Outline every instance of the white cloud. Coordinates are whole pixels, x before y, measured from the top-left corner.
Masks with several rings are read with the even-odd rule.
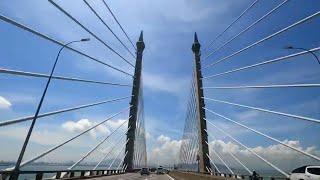
[[[308,164],[312,164],[319,163],[307,157],[280,144],[274,144],[265,147],[259,146],[251,148],[254,152],[258,154],[285,171],[289,171],[292,170],[300,165]],[[267,166],[264,162],[256,157],[251,152],[232,142],[227,142],[220,140],[215,140],[209,143],[210,151],[210,156],[214,157],[213,149],[217,152],[226,163],[231,165],[236,168],[241,168],[239,164],[234,163],[235,161],[222,146],[226,148],[246,165],[247,165],[249,169],[259,169],[272,168]],[[299,141],[286,140],[282,142],[314,155],[320,156],[320,151],[313,146],[303,148]]]
[[[116,129],[117,128],[126,121],[128,120],[123,119],[119,119],[117,120],[110,120],[105,123],[106,126],[112,130]],[[128,127],[125,125],[121,126],[124,128],[122,129],[126,129]]]
[[[251,147],[252,150],[280,168],[288,172],[293,169],[301,165],[308,164],[319,164],[319,162],[313,160],[299,153],[289,149],[280,144],[274,144],[267,146],[261,146]],[[209,142],[210,154],[215,161],[218,160],[213,153],[212,148],[216,151],[226,163],[231,165],[231,167],[239,169],[242,168],[239,164],[235,163],[235,161],[221,145],[225,147],[246,165],[249,169],[254,170],[252,169],[258,170],[271,168],[257,158],[251,153],[237,144],[229,141],[216,140]],[[182,140],[174,140],[166,135],[161,135],[156,138],[150,138],[151,142],[147,146],[154,146],[147,152],[148,158],[148,162],[151,166],[156,165],[171,166],[179,163],[179,153]],[[54,131],[46,129],[41,130],[35,130],[32,135],[31,142],[43,145],[56,145],[69,138],[64,133],[58,130]],[[0,136],[3,137],[23,140],[28,129],[24,127],[11,127],[0,132]],[[313,155],[320,156],[320,150],[313,146],[303,147],[299,141],[290,140],[286,140],[283,142]],[[87,143],[84,143],[84,139],[78,139],[69,145],[80,147],[89,147]],[[118,147],[110,155],[109,159],[114,158],[119,152],[121,147],[124,142],[123,138],[123,143],[120,143]],[[109,145],[99,150],[103,153],[108,152],[111,146]],[[55,161],[57,157],[46,156],[46,161]],[[91,124],[83,120],[80,124],[84,124],[85,127]],[[101,153],[97,154],[97,159],[101,158]],[[221,164],[221,162],[217,161],[216,163]],[[70,153],[73,151],[69,151],[65,153]],[[149,134],[148,136],[153,136]]]
[[[74,122],[70,121],[64,123],[59,127],[48,125],[39,125],[34,129],[30,139],[30,144],[25,158],[28,159],[47,150],[49,148],[57,145],[68,140],[83,131],[98,123],[86,119],[82,119]],[[60,148],[42,158],[41,161],[54,162],[61,162],[74,161],[78,159],[92,148],[98,144],[102,138],[104,139],[108,134],[123,123],[125,121],[120,119],[118,120],[110,120],[110,122],[99,126],[88,133],[90,136],[83,135],[77,138]],[[29,126],[8,126],[0,131],[0,141],[6,144],[8,143],[7,147],[2,151],[2,155],[7,157],[1,159],[10,161],[17,157],[19,148],[26,136]],[[124,124],[117,132],[117,134],[109,137],[106,143],[102,144],[99,148],[106,149],[106,147],[110,148],[110,145],[115,142],[119,136],[124,134],[124,129],[127,129],[126,124]],[[91,162],[95,162],[99,161],[102,155],[101,153],[93,153],[87,161]],[[120,148],[113,150],[108,159],[114,158],[119,152]],[[124,144],[125,138],[124,138],[118,147],[122,146]],[[100,150],[96,152],[105,152]]]
[[[148,161],[149,165],[173,165],[174,163],[178,163],[179,151],[180,151],[181,141],[174,140],[170,140],[172,139],[168,137],[163,135],[161,135],[157,138],[158,142],[157,141],[154,148],[148,152],[147,151],[148,157]]]
[[[157,138],[158,141],[163,142],[167,142],[171,140],[171,138],[167,136],[161,135]]]
[[[30,105],[36,103],[37,97],[35,95],[28,93],[30,92],[26,93],[14,92],[8,92],[10,93],[6,93],[6,95],[10,100],[13,104],[17,104],[21,105],[22,104],[26,104]]]
[[[65,131],[57,127],[47,126],[42,126],[35,129],[32,134],[24,159],[26,160],[31,158],[44,152],[53,147],[66,141],[74,136],[73,134],[66,134]],[[79,138],[75,139],[43,157],[38,161],[51,162],[63,162],[76,161],[84,155],[97,144],[98,144],[98,140],[94,140],[88,136],[80,136]],[[6,148],[1,148],[1,160],[10,161],[14,161],[19,154],[21,145],[25,139],[29,127],[24,127],[23,126],[17,127],[11,126],[0,130],[0,142],[6,144]],[[100,160],[102,155],[99,153],[94,153],[84,161],[96,162]]]
[[[153,139],[153,136],[148,132],[146,132],[146,138],[147,140],[152,139]]]
[[[69,132],[75,133],[79,133],[84,131],[89,128],[97,124],[87,119],[80,119],[80,120],[76,122],[72,121],[68,121],[62,124],[62,128]],[[99,133],[110,134],[110,131],[108,127],[102,124],[97,127],[89,131],[89,133],[92,138],[96,138],[97,134],[97,132]]]
[[[250,111],[246,111],[238,113],[237,114],[237,119],[241,120],[242,121],[256,120],[259,114],[259,112],[254,110],[248,110]]]
[[[0,109],[6,109],[10,108],[12,104],[11,103],[10,101],[1,96],[0,97]]]
[[[187,89],[189,81],[189,78],[178,78],[173,76],[165,75],[157,75],[150,73],[144,73],[143,78],[144,87],[155,91],[160,91],[177,94],[181,94],[181,92],[184,92],[186,88]]]
[[[71,121],[65,122],[66,123],[62,124],[62,127],[68,131],[72,132],[77,131],[82,131],[90,127],[91,127],[91,121],[90,123],[88,119],[82,119],[76,122]]]
[[[49,126],[48,128],[34,129],[31,136],[30,141],[31,142],[41,145],[56,145],[61,143],[69,138],[64,132],[59,130],[60,129],[49,129]],[[25,140],[26,135],[28,131],[29,127],[22,127],[24,126],[15,127],[11,126],[13,127],[8,127],[1,129],[0,134],[1,137],[5,137],[7,139]],[[89,145],[82,143],[81,144],[81,140],[75,140],[68,145],[70,145],[79,147],[79,146],[83,147],[87,147]]]
[[[65,130],[72,133],[80,133],[91,127],[98,124],[99,123],[88,119],[81,119],[77,121],[68,121],[62,124],[61,127]],[[89,133],[92,138],[96,138],[98,134],[109,134],[114,130],[117,128],[127,120],[119,119],[117,120],[110,120],[104,123],[89,131]],[[125,131],[125,130],[127,127],[128,126],[124,125],[120,128],[121,131]]]
[[[280,144],[275,144],[267,146],[263,147],[261,146],[251,147],[251,151],[252,150],[280,168],[288,172],[301,165],[308,164],[318,164],[320,163],[308,157],[290,149]],[[235,161],[230,155],[222,146],[226,148],[234,155],[239,159],[250,169],[260,170],[265,169],[271,169],[271,167],[267,165],[262,161],[256,157],[249,151],[243,148],[237,144],[233,142],[228,142],[220,140],[213,140],[215,141],[209,142],[210,156],[212,156],[214,160],[219,160],[215,156],[212,149],[214,149],[224,161],[232,167],[239,169],[244,169],[240,164],[235,163]],[[150,143],[155,147],[148,151],[148,159],[149,165],[158,165],[171,166],[175,164],[179,163],[179,153],[182,141],[173,140],[169,137],[164,135],[160,135]],[[313,146],[303,147],[299,141],[289,140],[282,141],[283,142],[301,150],[305,151],[316,156],[320,156],[320,150]],[[218,164],[222,164],[223,162],[217,161]]]
[[[165,118],[151,117],[150,116],[146,118],[145,123],[145,128],[147,135],[146,133],[147,138],[149,138],[153,140],[156,140],[158,135],[165,134],[169,134],[174,136],[170,138],[176,139],[181,137],[183,132],[181,131],[177,125],[172,123],[172,120],[169,119],[174,117],[169,117],[167,121]],[[180,120],[179,119],[179,117],[175,118],[174,119]],[[159,122],[163,122],[164,123],[159,123]]]

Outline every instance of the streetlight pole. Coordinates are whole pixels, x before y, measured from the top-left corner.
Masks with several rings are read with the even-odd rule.
[[[198,153],[197,155],[197,159],[196,157],[198,167],[197,171],[199,174],[200,170],[200,157]]]
[[[47,82],[41,98],[37,108],[36,112],[34,116],[30,127],[19,155],[18,159],[12,172],[10,176],[9,180],[17,180],[19,176],[20,166],[22,160],[27,146],[30,138],[36,121],[40,110],[44,99],[49,85],[51,81],[52,77],[61,52],[64,48],[73,43],[78,42],[90,41],[89,37],[85,39],[78,40],[76,41],[72,41],[62,46],[58,53],[54,64]]]
[[[303,50],[308,52],[312,54],[317,60],[320,65],[320,60],[319,59],[315,53],[307,49],[303,48],[290,46],[286,46],[286,47],[283,48],[286,49],[294,49]]]

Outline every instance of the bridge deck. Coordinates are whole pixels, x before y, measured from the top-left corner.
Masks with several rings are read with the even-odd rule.
[[[174,180],[173,178],[166,174],[162,175],[152,174],[148,176],[146,175],[141,175],[138,173],[125,173],[127,174],[123,174],[111,176],[106,176],[94,178],[90,178],[90,180]]]

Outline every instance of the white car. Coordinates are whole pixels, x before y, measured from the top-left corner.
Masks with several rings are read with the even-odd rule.
[[[293,170],[290,174],[290,180],[320,180],[320,166],[303,166]]]
[[[162,166],[159,166],[156,171],[156,174],[164,174],[164,168],[163,170]]]

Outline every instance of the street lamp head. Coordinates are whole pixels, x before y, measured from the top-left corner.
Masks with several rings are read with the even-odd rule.
[[[85,39],[81,39],[81,41],[90,41],[90,38],[83,38]]]
[[[289,46],[285,46],[284,49],[293,49],[293,46],[287,45]]]
[[[292,49],[303,50],[305,54],[307,52],[313,55],[317,60],[320,65],[320,61],[317,55],[313,52],[311,51],[313,50],[304,49],[306,48],[297,47],[289,46],[285,46],[284,49]]]

